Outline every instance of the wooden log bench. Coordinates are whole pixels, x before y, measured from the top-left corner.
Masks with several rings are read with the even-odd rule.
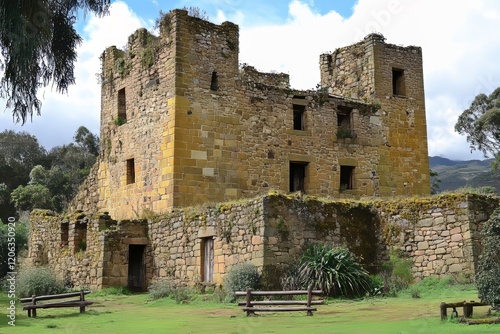
[[[93,304],[93,301],[85,301],[85,295],[90,293],[90,291],[82,291],[78,292],[75,292],[53,295],[38,296],[34,295],[32,297],[22,298],[20,299],[21,303],[30,303],[23,306],[23,310],[28,310],[28,317],[36,317],[37,313],[36,310],[40,308],[46,309],[47,308],[80,307],[80,313],[84,313],[86,306]],[[44,303],[37,303],[40,301],[46,301],[49,300],[61,300],[56,302]],[[78,299],[68,300],[63,299],[73,298],[78,296]]]
[[[308,316],[313,316],[313,311],[317,311],[316,305],[324,304],[324,300],[313,300],[313,296],[322,296],[324,291],[318,290],[313,290],[310,288],[307,290],[277,291],[254,291],[250,289],[246,291],[239,291],[234,293],[238,297],[245,297],[245,301],[238,302],[238,306],[243,306],[242,310],[247,313],[247,317],[253,315],[257,312],[281,312],[306,311]],[[307,295],[307,300],[301,300],[253,300],[253,298],[259,296],[271,297],[276,296],[295,296],[297,295]]]
[[[458,307],[462,307],[463,309],[463,317],[466,318],[470,318],[473,314],[473,307],[476,306],[490,306],[490,304],[472,301],[469,302],[465,301],[460,301],[462,302],[448,303],[443,302],[440,304],[440,308],[441,320],[447,320],[448,316],[447,315],[447,310],[448,308],[452,308],[453,310],[451,315],[452,319],[454,317],[458,317],[458,313],[456,309]]]

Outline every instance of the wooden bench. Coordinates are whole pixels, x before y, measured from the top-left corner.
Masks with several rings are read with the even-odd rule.
[[[313,296],[319,296],[323,295],[323,291],[319,290],[313,290],[310,288],[307,290],[279,291],[253,291],[251,290],[235,292],[235,295],[239,297],[246,297],[245,301],[238,302],[238,306],[243,306],[242,310],[246,312],[248,316],[253,315],[257,312],[281,312],[306,311],[308,316],[313,316],[312,312],[318,310],[312,306],[324,304],[324,300],[313,300]],[[307,295],[307,300],[267,300],[261,301],[257,300],[253,300],[253,297],[258,296],[265,296],[269,297],[276,296],[294,296],[297,295]],[[298,306],[290,307],[293,305],[300,305]]]
[[[465,301],[461,301],[463,302],[449,303],[441,302],[440,307],[441,320],[447,320],[447,310],[448,308],[452,308],[453,310],[451,315],[452,319],[454,317],[458,317],[458,313],[456,309],[458,307],[463,307],[463,317],[466,318],[470,318],[473,314],[473,307],[476,306],[489,306],[490,304],[472,301],[469,302]]]
[[[93,304],[94,302],[85,300],[85,295],[90,293],[90,291],[82,291],[78,292],[74,292],[54,295],[38,296],[33,295],[32,297],[22,298],[20,299],[21,303],[31,303],[23,306],[23,310],[28,310],[28,317],[36,317],[36,310],[40,308],[51,308],[74,307],[80,307],[80,313],[84,313],[86,306]],[[40,301],[55,300],[58,299],[62,301],[48,303],[36,304]],[[62,299],[72,298],[75,297],[80,297],[75,300],[64,300]]]

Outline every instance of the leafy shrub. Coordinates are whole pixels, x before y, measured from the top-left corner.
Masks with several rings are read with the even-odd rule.
[[[284,291],[285,290],[297,290],[302,289],[304,288],[304,284],[301,278],[300,273],[300,262],[295,261],[297,262],[292,263],[285,275],[281,277],[281,285]]]
[[[255,289],[258,287],[260,280],[260,275],[256,266],[250,262],[246,262],[237,264],[230,269],[224,278],[224,285],[226,292],[228,300],[232,303],[235,299],[234,292],[239,291],[244,291],[249,288],[251,289]]]
[[[19,272],[16,283],[16,288],[20,297],[30,297],[33,295],[38,295],[57,294],[64,291],[64,286],[62,281],[58,280],[52,270],[47,267],[28,267]]]
[[[158,299],[168,297],[172,295],[175,289],[175,286],[173,282],[169,279],[161,279],[152,283],[148,288],[149,293],[152,299]]]
[[[148,290],[150,295],[152,299],[157,299],[169,297],[175,300],[179,304],[184,304],[189,302],[192,298],[194,294],[194,291],[188,287],[176,285],[170,278],[164,278],[156,281],[149,286]]]
[[[391,251],[389,260],[382,265],[383,270],[381,274],[384,279],[384,293],[388,295],[396,296],[398,292],[409,287],[409,286],[413,280],[413,276],[412,271],[413,263],[411,259],[403,257],[400,252],[395,251]]]
[[[484,225],[482,232],[483,242],[484,247],[482,255],[479,262],[476,277],[476,285],[479,293],[479,297],[482,302],[493,304],[496,306],[500,304],[500,286],[499,282],[500,272],[500,208],[496,208],[488,221]]]
[[[126,287],[108,287],[110,288],[105,288],[95,292],[91,295],[94,297],[100,296],[119,295],[128,295],[132,292]]]
[[[8,263],[9,243],[9,239],[13,234],[15,237],[15,246],[16,250],[15,253],[18,257],[23,250],[27,249],[28,238],[29,230],[29,224],[25,222],[16,221],[15,226],[15,233],[13,230],[9,231],[9,225],[0,221],[0,278],[6,275],[10,271],[8,267]]]
[[[421,298],[420,291],[421,290],[417,287],[415,286],[411,286],[413,287],[410,287],[410,293],[412,298],[417,299]]]
[[[217,286],[214,290],[212,296],[212,301],[219,303],[222,303],[226,298],[226,294],[222,286]]]
[[[370,276],[371,282],[371,288],[370,295],[373,296],[381,295],[384,289],[384,279],[382,276],[378,275],[372,275]]]
[[[173,289],[171,297],[175,300],[177,304],[185,304],[189,303],[192,299],[194,295],[194,291],[191,289],[187,287],[182,286],[178,286]]]
[[[342,247],[334,248],[330,246],[321,244],[310,244],[302,256],[299,271],[300,277],[303,283],[303,287],[311,286],[315,289],[321,289],[327,294],[334,297],[339,296],[351,297],[358,296],[365,294],[371,290],[371,280],[369,274],[357,261],[354,255],[347,249]]]

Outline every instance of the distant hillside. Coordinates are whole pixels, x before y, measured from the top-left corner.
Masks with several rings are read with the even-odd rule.
[[[500,194],[500,172],[491,173],[491,163],[493,159],[460,161],[452,160],[440,157],[429,157],[429,165],[432,170],[438,173],[438,178],[442,181],[440,184],[439,191],[453,190],[459,188],[468,186],[473,187],[494,186]]]

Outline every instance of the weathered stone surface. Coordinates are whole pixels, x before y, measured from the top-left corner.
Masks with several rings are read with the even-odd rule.
[[[128,285],[128,265],[131,247],[141,245],[127,244],[126,240],[148,240],[143,250],[146,271],[145,284],[160,278],[169,278],[183,284],[193,284],[203,280],[202,272],[206,241],[213,240],[214,266],[214,281],[220,283],[227,272],[234,264],[246,261],[254,263],[262,270],[268,266],[283,266],[302,253],[309,242],[325,242],[348,246],[373,269],[388,257],[387,250],[399,246],[414,262],[413,272],[416,279],[430,276],[441,277],[459,272],[474,275],[474,263],[479,255],[476,239],[466,239],[464,232],[460,242],[452,241],[453,234],[446,234],[431,227],[393,229],[389,226],[399,226],[399,220],[413,215],[422,217],[426,215],[429,207],[436,207],[431,199],[409,204],[394,205],[392,201],[377,201],[373,203],[327,202],[309,198],[295,198],[282,195],[272,195],[235,203],[224,203],[202,208],[190,208],[152,219],[114,222],[108,217],[104,219],[106,224],[97,224],[98,218],[79,214],[71,219],[37,213],[32,214],[30,222],[33,226],[29,241],[28,264],[48,264],[55,269],[59,277],[69,279],[76,287],[89,286],[93,289],[119,284]],[[447,224],[447,229],[473,230],[480,229],[483,221],[458,220],[455,224]],[[445,219],[458,199],[452,197],[446,201],[441,198],[439,203],[450,201],[449,207],[441,211]],[[67,245],[62,246],[63,240],[61,221],[68,223]],[[430,241],[416,241],[416,236],[426,236],[439,245],[430,245]],[[456,217],[476,217],[466,212],[453,211]],[[488,199],[490,205],[481,206],[494,208],[498,204],[496,199]],[[201,230],[213,231],[214,235],[199,234]],[[86,251],[78,248],[85,238]],[[273,229],[272,236],[265,236],[268,229]],[[400,211],[394,211],[395,206],[401,207]],[[81,228],[86,220],[86,231]],[[387,232],[392,230],[396,232],[392,235]]]
[[[422,241],[424,242],[419,242],[417,245],[418,249],[421,250],[425,250],[429,248],[429,245],[427,241]]]
[[[418,222],[418,225],[422,227],[428,227],[433,226],[434,222],[434,219],[432,218],[426,218],[428,219],[423,219]]]
[[[100,157],[89,181],[71,206],[89,212],[108,211],[115,220],[135,218],[149,212],[164,213],[173,209],[210,202],[218,202],[266,194],[270,188],[289,192],[292,174],[304,174],[304,190],[310,195],[340,197],[426,195],[430,193],[425,107],[421,48],[413,46],[405,47],[385,43],[382,35],[370,34],[363,41],[320,56],[321,91],[291,90],[289,76],[283,73],[263,73],[250,66],[239,64],[239,27],[228,22],[218,25],[191,17],[184,10],[174,10],[165,17],[168,22],[158,38],[141,28],[128,38],[127,50],[108,47],[102,55]],[[345,185],[343,174],[348,166],[353,167],[353,184]],[[396,72],[401,75],[399,86],[393,84]],[[402,68],[395,72],[394,63]]]

